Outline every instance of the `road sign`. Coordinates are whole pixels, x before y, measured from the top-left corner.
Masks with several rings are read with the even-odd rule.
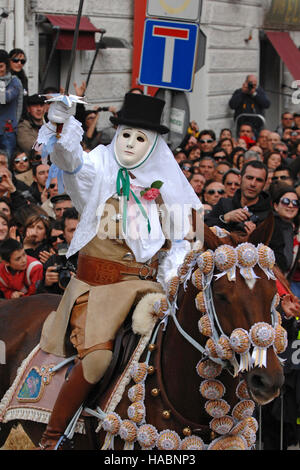
[[[202,3],[202,0],[148,0],[147,5],[147,16],[150,17],[152,16],[161,18],[176,19],[189,22],[190,21],[199,21]]]
[[[198,41],[198,25],[193,23],[173,22],[160,20],[146,19],[145,23],[139,80],[140,84],[150,86],[186,91],[192,91],[196,52]]]

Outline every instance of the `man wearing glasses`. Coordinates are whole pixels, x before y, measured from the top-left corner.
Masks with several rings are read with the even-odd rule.
[[[237,190],[238,189],[240,188],[241,182],[241,178],[240,171],[236,169],[232,168],[227,171],[224,175],[222,179],[222,182],[224,186],[225,190],[225,196],[229,198],[232,198]]]
[[[215,134],[213,130],[207,129],[209,130],[202,130],[199,135],[198,139],[199,145],[199,147],[201,151],[201,157],[206,156],[211,156],[213,152],[213,150],[216,145],[216,138]]]
[[[282,160],[285,165],[290,165],[293,161],[293,160],[290,155],[289,152],[288,146],[283,142],[279,142],[274,145],[274,151],[280,153]]]
[[[294,183],[291,170],[288,168],[284,166],[280,165],[280,166],[276,168],[273,174],[272,179],[272,183],[284,183],[293,186]]]
[[[285,128],[289,128],[292,126],[294,119],[293,114],[287,111],[281,114],[281,124],[277,127],[276,131],[282,138],[283,133]]]

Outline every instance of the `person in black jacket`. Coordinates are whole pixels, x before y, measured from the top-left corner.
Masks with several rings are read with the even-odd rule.
[[[270,101],[267,96],[263,89],[258,85],[258,81],[256,75],[248,75],[245,81],[240,89],[235,90],[229,102],[229,107],[235,111],[234,116],[234,120],[241,114],[257,114],[264,115],[264,110],[270,107]]]
[[[229,231],[241,231],[250,234],[260,222],[262,222],[269,214],[271,210],[271,200],[269,195],[263,190],[267,177],[267,168],[261,161],[249,161],[243,167],[241,173],[241,188],[235,192],[233,198],[221,198],[218,203],[214,206],[212,211],[205,217],[205,223],[209,226],[214,226],[216,225]]]

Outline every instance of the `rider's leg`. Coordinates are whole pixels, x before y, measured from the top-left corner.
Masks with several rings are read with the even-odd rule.
[[[78,361],[73,368],[68,378],[64,383],[60,391],[53,409],[49,422],[40,442],[40,449],[53,450],[59,439],[63,434],[68,424],[82,403],[83,403],[94,386],[101,378],[104,374],[111,360],[112,352],[107,350],[95,350],[88,354],[81,360]]]

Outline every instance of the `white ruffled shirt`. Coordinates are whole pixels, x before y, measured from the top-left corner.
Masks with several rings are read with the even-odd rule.
[[[110,145],[106,146],[100,145],[90,152],[84,152],[80,143],[82,139],[83,130],[81,125],[72,115],[64,124],[61,136],[56,144],[50,157],[52,162],[58,167],[64,171],[64,185],[81,217],[67,254],[68,257],[77,252],[97,235],[105,202],[116,193],[116,181],[118,172],[120,168],[114,157],[114,139]],[[153,182],[159,180],[163,182],[160,192],[165,205],[169,210],[171,229],[170,240],[183,240],[190,228],[190,218],[191,208],[201,210],[202,204],[176,162],[172,153],[163,138],[159,135],[156,147],[149,159],[137,169],[130,170],[136,179],[130,181],[135,186],[141,188],[150,187]],[[145,262],[155,255],[163,245],[165,241],[165,236],[161,228],[156,202],[143,199],[142,202],[149,218],[151,228],[150,235],[145,228],[147,224],[146,219],[140,215],[139,219],[141,223],[136,225],[134,229],[134,238],[130,237],[130,226],[124,237],[128,245],[132,250],[138,262]],[[56,134],[56,126],[51,123],[47,123],[40,129],[37,141],[41,144],[47,144],[50,138]],[[136,203],[136,212],[140,211]],[[140,200],[141,196],[136,194]],[[177,242],[177,252],[179,246]]]

